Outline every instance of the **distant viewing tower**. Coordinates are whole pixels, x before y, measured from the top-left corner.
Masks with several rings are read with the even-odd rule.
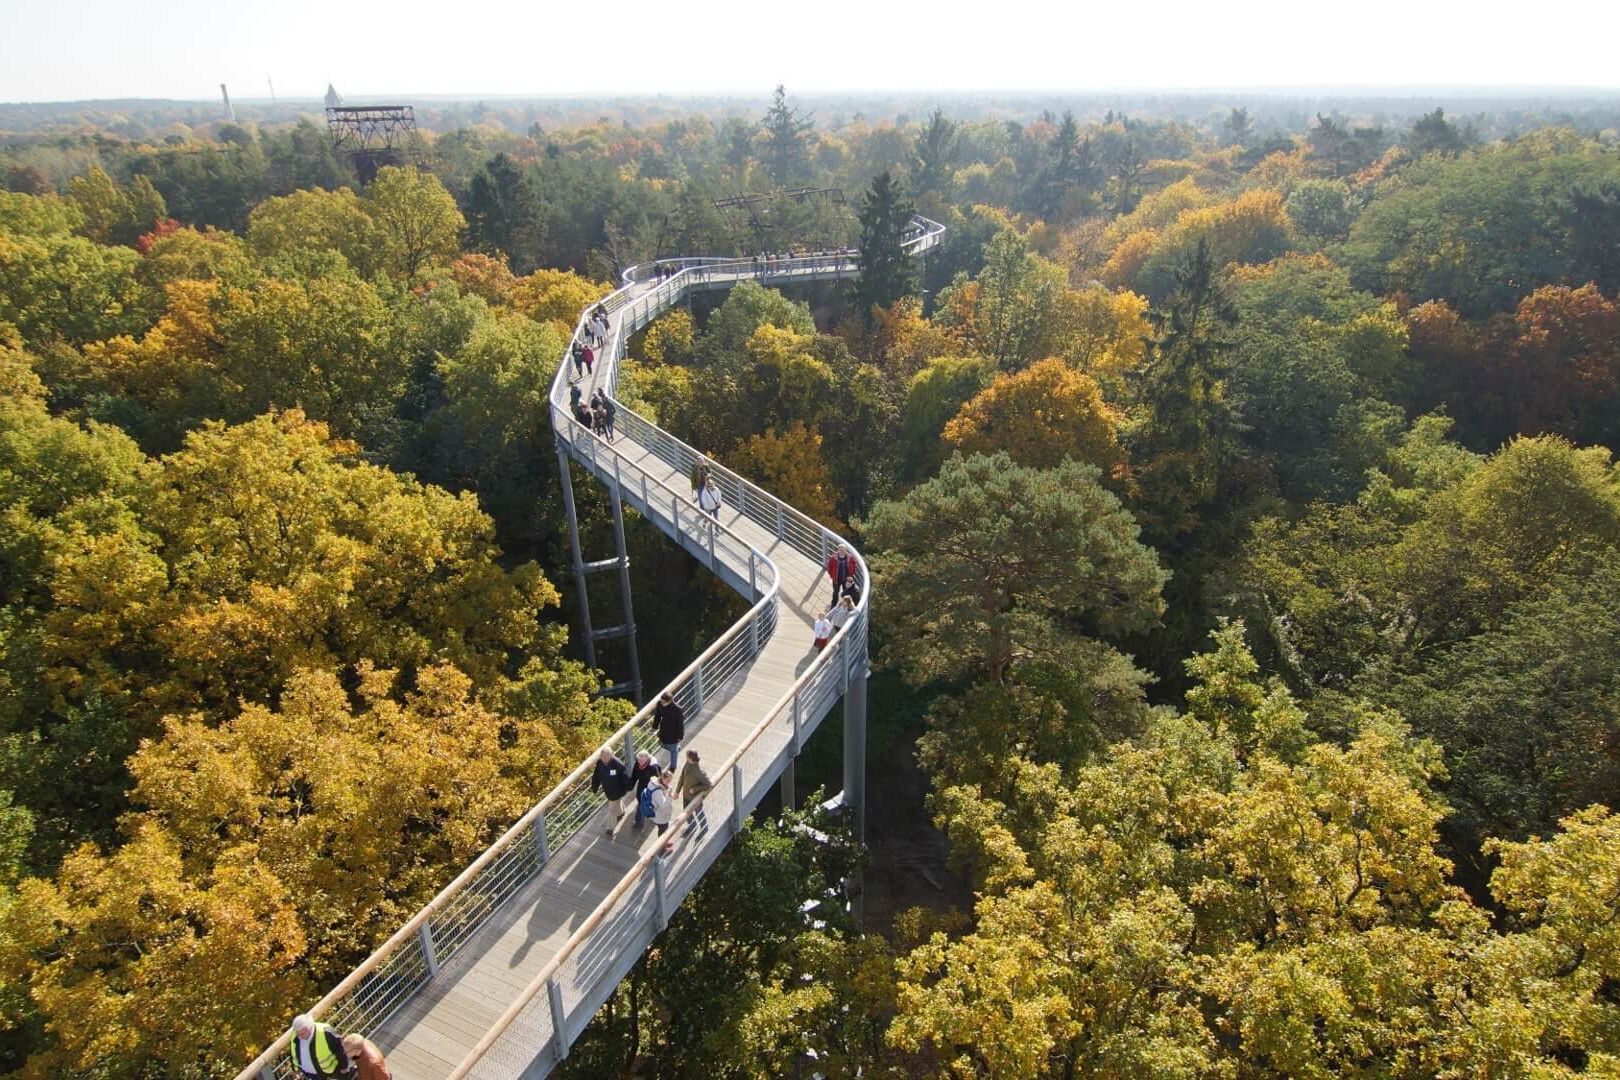
[[[382,166],[403,163],[413,148],[416,128],[412,106],[394,105],[348,107],[332,103],[342,100],[329,85],[327,96],[326,118],[334,149],[349,154],[362,184],[370,182]]]

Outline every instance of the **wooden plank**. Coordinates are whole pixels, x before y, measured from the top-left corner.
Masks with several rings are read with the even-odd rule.
[[[518,891],[445,969],[440,980],[404,1008],[377,1035],[401,1079],[447,1073],[498,1019],[501,1012],[564,945],[578,924],[623,880],[641,853],[658,840],[651,827],[639,835],[625,823],[611,840],[599,826],[599,808],[584,828],[558,850],[538,877]],[[777,566],[779,595],[778,626],[760,654],[738,668],[722,687],[712,688],[704,708],[691,718],[687,746],[695,748],[711,763],[723,760],[746,739],[813,659],[811,624],[830,601],[830,585],[817,558],[806,556],[768,528],[727,504],[720,518],[738,537],[766,555]],[[582,949],[579,970],[586,973],[646,935],[645,921],[615,917],[601,927],[602,936]],[[634,467],[686,497],[690,479],[648,447],[621,436],[617,448]],[[749,759],[774,760],[790,737],[786,728],[773,727]],[[607,377],[605,364],[580,384],[587,394]],[[631,501],[639,500],[639,485],[626,485]],[[674,867],[699,848],[682,849]]]

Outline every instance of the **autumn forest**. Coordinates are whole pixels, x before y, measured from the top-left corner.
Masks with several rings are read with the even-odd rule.
[[[615,102],[537,112],[512,103],[427,109],[412,145],[364,182],[311,108],[222,120],[191,106],[0,107],[0,1074],[87,1079],[231,1077],[635,712],[603,689],[624,675],[621,652],[582,660],[547,392],[581,311],[651,258],[861,247],[860,280],[701,294],[632,339],[619,394],[628,405],[861,545],[873,574],[868,844],[818,843],[848,826],[816,808],[839,784],[836,723],[807,748],[803,773],[824,792],[756,815],[593,1021],[557,1076],[608,1077],[1560,1077],[1620,1075],[1620,276],[1620,104],[1205,100],[808,104],[782,88],[756,105]],[[627,535],[645,676],[662,686],[739,615],[739,602],[644,520]],[[925,261],[900,257],[896,227],[915,211],[948,227]],[[582,527],[593,551],[613,544],[607,496],[580,487]],[[788,189],[819,191],[739,213],[730,197]]]

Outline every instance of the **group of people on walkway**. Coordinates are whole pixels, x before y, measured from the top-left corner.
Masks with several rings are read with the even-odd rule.
[[[357,1032],[340,1036],[330,1025],[315,1020],[308,1014],[301,1014],[293,1019],[289,1052],[295,1071],[301,1076],[321,1080],[328,1078],[352,1078],[356,1080],[391,1080],[391,1073],[382,1054],[375,1044]]]
[[[595,390],[588,405],[584,402],[580,388],[576,385],[570,387],[571,409],[576,420],[581,424],[601,436],[610,443],[614,441],[617,407],[600,386]]]
[[[678,779],[675,771],[685,733],[685,714],[668,690],[661,695],[649,719],[662,751],[668,754],[669,767],[662,767],[649,751],[636,752],[633,766],[628,766],[608,747],[602,747],[593,773],[591,791],[604,795],[604,828],[608,836],[615,836],[624,818],[634,812],[633,829],[640,830],[649,819],[661,837],[666,833],[674,816],[676,799],[687,805],[698,802],[681,835],[707,831],[708,821],[700,799],[713,787],[696,749],[687,749]],[[660,854],[667,855],[674,850],[671,842],[666,842]]]
[[[853,617],[860,595],[858,563],[846,544],[840,543],[829,556],[825,568],[832,585],[832,596],[830,608],[815,620],[813,627],[813,646],[816,651],[822,651],[831,639]]]

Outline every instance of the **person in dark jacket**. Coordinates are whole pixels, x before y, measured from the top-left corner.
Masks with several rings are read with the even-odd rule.
[[[615,832],[626,811],[625,800],[633,788],[629,771],[610,749],[603,747],[593,774],[591,789],[593,793],[599,790],[604,794],[604,823],[607,834],[611,837]]]
[[[635,786],[636,810],[633,828],[640,830],[643,826],[643,821],[647,816],[642,810],[643,795],[649,785],[660,773],[660,767],[647,751],[638,751],[635,762],[630,771],[630,776]]]
[[[835,552],[829,556],[826,566],[826,571],[832,582],[832,593],[831,604],[838,603],[847,583],[856,581],[857,563],[845,544],[839,544]]]
[[[668,752],[671,770],[678,764],[678,755],[680,743],[684,740],[684,730],[685,718],[682,709],[673,699],[672,695],[666,691],[661,695],[652,715],[651,725],[656,731],[661,748]]]

